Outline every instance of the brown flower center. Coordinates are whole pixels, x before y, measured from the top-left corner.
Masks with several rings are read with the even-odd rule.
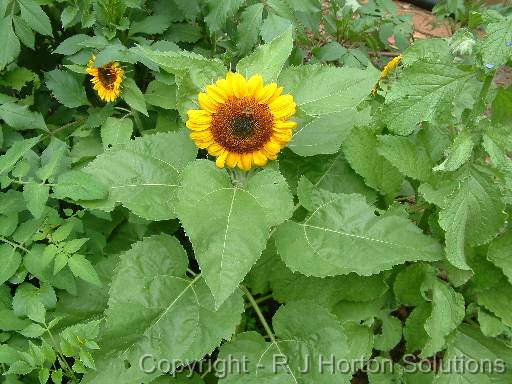
[[[98,68],[98,77],[100,81],[104,88],[111,90],[113,89],[118,75],[116,68],[109,64]]]
[[[273,132],[273,117],[267,105],[258,103],[252,98],[246,97],[244,98],[230,98],[225,103],[220,105],[216,113],[212,115],[211,131],[215,141],[228,150],[232,152],[241,153],[248,153],[262,148],[264,144],[268,142],[272,136]]]

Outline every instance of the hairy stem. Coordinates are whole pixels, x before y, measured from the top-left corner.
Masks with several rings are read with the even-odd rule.
[[[258,317],[266,332],[272,343],[276,343],[276,340],[274,335],[260,308],[258,304],[250,292],[245,286],[241,285],[240,286],[240,287],[249,301],[251,305],[255,311]]]

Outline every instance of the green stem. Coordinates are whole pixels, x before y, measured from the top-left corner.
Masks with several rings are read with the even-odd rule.
[[[46,323],[45,322],[45,327],[52,341],[53,346],[58,358],[59,362],[63,367],[68,376],[71,377],[74,382],[78,383],[78,380],[72,369],[67,362],[64,355],[57,349],[57,344],[50,329]]]
[[[142,137],[143,128],[143,125],[139,115],[138,112],[133,109],[132,108],[131,112],[134,118],[135,125],[138,132]]]
[[[270,338],[271,342],[275,344],[276,342],[275,336],[274,336],[272,331],[263,314],[258,304],[250,292],[245,286],[241,285],[240,286],[241,290],[242,290],[249,301],[251,305],[255,311],[269,338]]]
[[[261,303],[266,301],[272,298],[273,296],[272,294],[268,294],[268,295],[263,296],[256,299],[255,300],[257,304],[261,304]],[[252,307],[252,306],[250,303],[245,306],[245,309]]]
[[[482,104],[477,104],[471,113],[468,121],[470,125],[474,126],[476,122],[478,116],[485,111],[486,101],[488,94],[494,78],[495,72],[493,72],[492,75],[488,75],[485,79],[478,97],[478,103]]]

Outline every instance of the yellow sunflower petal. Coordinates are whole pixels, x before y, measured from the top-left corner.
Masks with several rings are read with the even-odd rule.
[[[278,97],[274,100],[268,105],[271,112],[275,118],[280,119],[286,119],[292,116],[296,111],[296,105],[294,101],[292,96],[287,94],[288,95],[283,95]]]
[[[240,160],[239,164],[238,164],[241,169],[247,171],[251,169],[253,162],[253,157],[252,153],[245,153],[240,155]]]
[[[275,122],[274,123],[274,129],[277,130],[283,130],[294,129],[297,127],[297,123],[294,121],[277,121]]]
[[[229,82],[230,82],[232,90],[233,90],[233,95],[238,98],[242,98],[247,96],[248,88],[246,79],[239,73],[235,73],[229,72],[227,76],[228,83]]]
[[[262,104],[267,102],[273,95],[277,88],[277,84],[275,83],[270,83],[269,85],[265,86],[259,90],[255,93],[254,97],[256,101]]]
[[[260,166],[262,167],[266,165],[268,161],[268,158],[261,152],[263,151],[256,151],[254,152],[253,153],[253,161],[256,166]]]
[[[224,150],[217,158],[216,161],[216,166],[220,168],[224,168],[226,161],[227,157],[229,154],[229,152]]]
[[[216,86],[224,92],[226,96],[226,98],[232,97],[233,95],[232,87],[231,86],[229,81],[225,79],[221,79],[216,82]]]
[[[228,167],[233,168],[237,166],[237,165],[240,161],[240,154],[231,152],[229,152],[227,157],[226,159],[226,163]]]
[[[292,135],[292,130],[282,130],[278,131],[275,131],[272,137],[276,140],[279,141],[280,144],[283,145],[287,143],[291,140],[293,133]]]
[[[202,124],[209,123],[212,121],[212,117],[210,113],[210,112],[203,110],[188,110],[187,113],[189,120],[190,120],[198,124]]]
[[[216,85],[207,85],[206,88],[206,94],[216,102],[216,103],[221,104],[225,102],[228,98],[229,97],[227,93],[221,88]]]
[[[257,75],[254,75],[248,80],[247,85],[248,90],[247,95],[249,96],[253,96],[263,88],[263,79],[261,75],[259,74],[255,74]]]
[[[211,113],[215,113],[217,110],[219,103],[216,102],[211,96],[206,93],[201,92],[200,94],[199,92],[198,98],[199,104],[202,109]]]
[[[195,131],[191,133],[190,132],[190,137],[195,141],[210,141],[214,138],[209,130],[204,130],[206,131]]]
[[[222,146],[216,143],[212,143],[208,148],[208,153],[213,156],[219,156],[222,152],[223,154],[224,149]]]

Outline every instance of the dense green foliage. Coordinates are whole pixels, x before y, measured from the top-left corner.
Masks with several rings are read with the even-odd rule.
[[[474,6],[470,21],[450,39],[421,40],[409,46],[411,27],[408,17],[398,16],[391,0],[370,0],[363,6],[356,1],[276,0],[0,0],[0,248],[0,383],[166,384],[177,383],[351,383],[392,384],[506,384],[512,382],[512,87],[497,87],[493,78],[512,61],[512,15]],[[188,108],[196,108],[198,91],[235,69],[248,77],[259,72],[267,82],[276,81],[296,100],[298,128],[287,149],[265,168],[244,172],[216,168],[206,152],[195,147],[184,124]],[[85,67],[94,53],[98,67],[117,60],[126,72],[119,101],[103,104],[94,91]],[[440,369],[456,358],[501,361],[507,366],[502,372],[459,372]],[[378,50],[402,50],[402,62],[371,97],[382,62]],[[236,357],[249,359],[247,372],[201,369],[196,362],[212,363]],[[363,361],[348,372],[318,372],[318,357]],[[394,369],[365,372],[370,358]],[[273,373],[273,356],[286,357],[286,363]],[[312,369],[301,373],[304,355],[312,357]],[[162,358],[179,363],[153,369]],[[420,360],[427,369],[411,372]]]

